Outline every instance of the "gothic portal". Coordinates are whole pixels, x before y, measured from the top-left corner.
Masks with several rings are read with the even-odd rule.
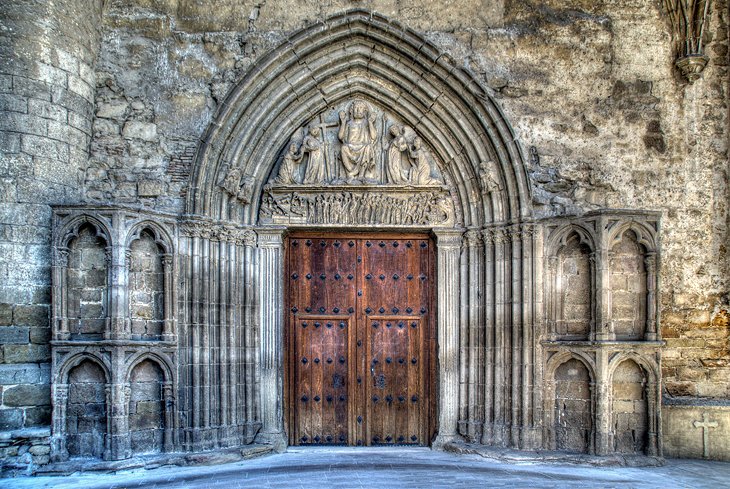
[[[417,444],[438,447],[461,440],[503,447],[560,449],[594,454],[623,453],[659,454],[660,359],[657,320],[658,214],[636,210],[600,210],[579,217],[536,219],[522,149],[503,114],[483,87],[421,36],[371,12],[353,11],[297,32],[256,64],[226,98],[198,148],[182,215],[170,215],[120,206],[58,206],[54,211],[53,326],[53,457],[58,460],[77,455],[119,460],[140,453],[218,449],[257,442],[275,444]],[[94,410],[77,409],[81,398],[93,397]]]

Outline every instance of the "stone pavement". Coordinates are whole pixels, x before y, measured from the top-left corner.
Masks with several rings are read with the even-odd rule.
[[[26,489],[35,488],[73,489],[130,488],[140,487],[176,489],[191,488],[314,488],[321,489],[344,488],[450,488],[660,488],[730,488],[730,463],[692,460],[668,460],[666,466],[637,468],[526,463],[512,464],[485,459],[477,455],[459,455],[422,448],[344,448],[290,448],[284,453],[224,465],[197,467],[163,467],[158,469],[126,471],[115,474],[84,474],[61,477],[29,477],[0,480],[0,488]]]

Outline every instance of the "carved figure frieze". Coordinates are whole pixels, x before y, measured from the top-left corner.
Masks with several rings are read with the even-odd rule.
[[[319,192],[301,192],[294,188],[282,189],[267,188],[259,215],[262,223],[289,224],[368,225],[448,225],[454,223],[454,211],[453,204],[447,192],[423,188],[410,193],[396,193],[383,189],[364,186],[350,187],[342,185]]]
[[[390,114],[361,100],[355,100],[332,108],[296,131],[280,160],[278,171],[269,182],[270,186],[285,185],[299,185],[311,187],[333,184],[340,185],[377,185],[414,186],[418,185],[437,186],[443,183],[438,166],[426,140],[409,127],[399,122],[397,115]],[[225,178],[222,185],[232,195],[239,195],[241,176],[234,167]]]

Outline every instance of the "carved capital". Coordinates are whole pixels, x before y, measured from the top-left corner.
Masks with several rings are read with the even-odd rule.
[[[64,403],[68,400],[69,388],[68,384],[53,384],[52,387],[53,398],[55,399],[57,404],[60,403]]]
[[[439,249],[460,248],[463,240],[463,232],[459,230],[449,229],[434,229],[434,234],[436,237],[436,244]]]
[[[62,248],[57,248],[55,251],[56,258],[56,262],[57,266],[64,267],[68,267],[69,255],[69,249],[64,247]]]
[[[486,228],[481,231],[482,235],[482,239],[485,245],[493,245],[494,243],[494,229],[492,228]]]
[[[215,224],[203,221],[187,221],[180,224],[180,232],[185,236],[193,238],[203,238],[210,239],[214,225]]]
[[[505,243],[509,238],[508,234],[508,230],[504,228],[493,228],[493,240],[494,244],[501,245]]]
[[[507,229],[507,231],[513,243],[520,242],[522,239],[522,227],[519,225],[514,225]]]
[[[262,228],[257,230],[255,234],[257,235],[259,247],[270,248],[277,248],[283,246],[283,239],[285,228]]]
[[[521,225],[521,229],[522,237],[525,238],[531,239],[532,238],[536,235],[537,231],[536,227],[535,225],[531,223],[526,223],[528,224],[523,224]]]
[[[257,241],[257,236],[255,232],[251,230],[245,230],[240,233],[240,242],[245,246],[255,246]]]
[[[657,261],[656,253],[652,252],[647,252],[644,258],[644,262],[647,274],[656,275]]]
[[[173,262],[174,258],[172,254],[165,254],[162,256],[162,260],[163,270],[166,272],[172,269]]]
[[[469,229],[464,235],[463,244],[467,247],[475,247],[480,245],[480,231],[473,229]]]

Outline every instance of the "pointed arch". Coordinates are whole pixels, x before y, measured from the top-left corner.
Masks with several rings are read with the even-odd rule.
[[[530,192],[521,150],[511,127],[495,102],[473,76],[452,64],[450,59],[420,35],[380,15],[363,10],[352,10],[296,32],[257,63],[222,103],[200,146],[192,172],[187,200],[187,213],[246,224],[256,224],[261,191],[282,149],[294,132],[327,108],[355,97],[390,107],[430,143],[431,149],[444,166],[443,172],[460,215],[456,219],[466,226],[478,226],[485,223],[516,222],[531,216]],[[231,199],[219,186],[227,168],[238,167],[251,184],[251,203],[241,203]],[[480,188],[478,173],[479,163],[493,161],[503,190],[489,193]]]

